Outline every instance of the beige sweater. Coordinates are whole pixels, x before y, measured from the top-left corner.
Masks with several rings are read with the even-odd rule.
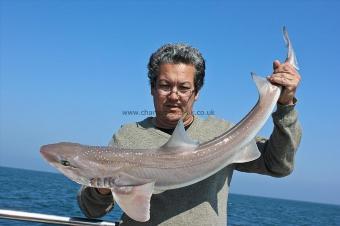
[[[301,128],[297,120],[297,114],[293,106],[278,106],[277,111],[273,113],[274,129],[272,134],[268,140],[263,138],[257,138],[257,142],[259,149],[262,154],[260,158],[251,162],[246,163],[229,165],[217,173],[202,181],[186,187],[166,191],[160,194],[153,194],[151,201],[151,217],[149,221],[144,223],[134,221],[123,213],[121,225],[171,225],[175,226],[200,225],[210,225],[214,226],[227,224],[227,202],[229,189],[233,171],[234,169],[245,172],[251,172],[280,177],[288,175],[293,169],[294,161],[294,156],[301,139]],[[144,149],[158,147],[162,145],[169,139],[170,135],[157,129],[153,124],[151,118],[147,118],[140,122],[128,124],[121,127],[113,137],[111,145],[124,148],[140,148]],[[82,187],[78,194],[78,202],[81,209],[86,216],[92,218],[97,218],[103,216],[111,210],[113,206],[113,202],[112,195],[103,196],[97,193],[95,189],[87,187]],[[212,117],[205,119],[195,117],[193,122],[187,131],[190,137],[201,142],[208,141],[228,130],[231,126],[231,124],[223,120]]]

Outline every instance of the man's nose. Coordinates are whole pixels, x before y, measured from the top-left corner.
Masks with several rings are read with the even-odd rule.
[[[168,96],[169,99],[175,101],[177,101],[179,98],[178,91],[176,87],[173,87],[171,90],[169,95]]]

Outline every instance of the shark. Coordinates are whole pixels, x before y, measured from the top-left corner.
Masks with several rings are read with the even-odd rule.
[[[164,145],[155,149],[125,149],[109,146],[94,146],[68,142],[62,142],[44,145],[40,149],[42,156],[50,164],[70,179],[82,185],[99,188],[107,188],[111,189],[114,200],[128,216],[137,221],[144,222],[150,220],[150,199],[153,194],[190,185],[205,179],[227,166],[234,163],[242,163],[257,159],[260,155],[254,138],[268,119],[276,105],[281,92],[281,87],[272,84],[264,78],[252,73],[252,78],[256,85],[259,95],[257,103],[243,119],[229,130],[212,140],[202,143],[192,140],[186,133],[182,120],[180,119],[172,135]],[[288,50],[286,61],[297,68],[296,57],[287,31],[284,26],[283,33]]]

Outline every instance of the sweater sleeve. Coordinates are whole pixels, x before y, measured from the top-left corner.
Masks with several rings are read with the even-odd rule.
[[[262,155],[257,159],[253,161],[244,163],[239,163],[234,166],[236,170],[244,172],[264,174],[276,177],[281,177],[289,175],[293,171],[295,154],[300,143],[302,131],[298,119],[296,110],[294,108],[295,105],[284,106],[279,104],[276,111],[272,114],[274,125],[274,129],[269,139],[258,137],[256,139],[257,145]]]
[[[79,190],[77,195],[77,199],[79,207],[84,215],[89,218],[98,218],[102,217],[112,210],[114,206],[114,201],[113,197],[111,193],[107,195],[103,195],[98,192],[96,188],[90,187],[82,186]],[[116,145],[115,142],[115,136],[113,136],[113,137],[109,143],[109,146],[113,146]]]
[[[79,191],[77,195],[77,198],[78,204],[81,210],[86,217],[91,218],[98,218],[102,217],[113,209],[114,203],[113,199],[112,194],[104,195],[100,194],[95,188],[91,187],[82,186]]]

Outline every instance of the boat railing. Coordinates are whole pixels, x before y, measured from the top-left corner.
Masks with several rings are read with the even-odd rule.
[[[37,213],[18,211],[2,209],[0,209],[0,218],[13,220],[26,221],[45,223],[51,224],[66,225],[70,225],[91,226],[117,226],[120,224],[118,223],[108,222],[100,220],[95,219],[91,219],[76,217],[67,217],[52,215]]]

